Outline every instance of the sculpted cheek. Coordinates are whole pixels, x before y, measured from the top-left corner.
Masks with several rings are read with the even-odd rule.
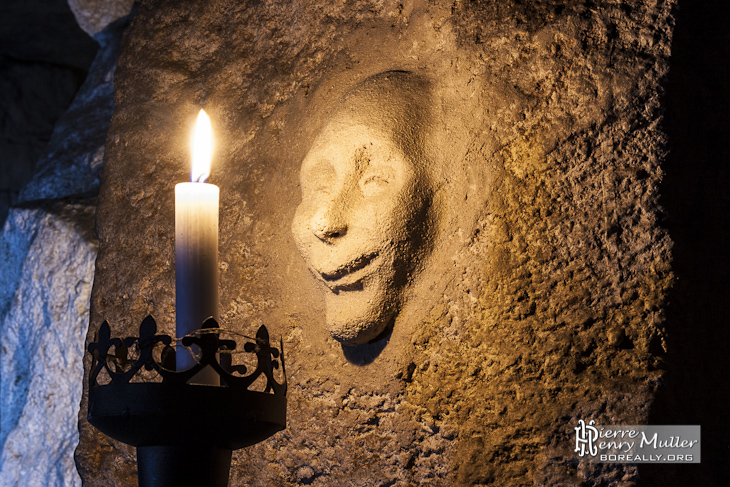
[[[307,245],[307,237],[310,232],[309,227],[310,216],[311,210],[308,205],[302,202],[297,209],[292,223],[291,230],[296,244],[300,251],[303,251]]]

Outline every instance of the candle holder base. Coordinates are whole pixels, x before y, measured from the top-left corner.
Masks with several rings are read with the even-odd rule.
[[[255,338],[244,345],[243,352],[257,355],[256,369],[248,375],[246,365],[233,365],[231,358],[238,345],[232,340],[220,340],[216,321],[208,320],[198,337],[184,337],[182,345],[200,347],[200,359],[193,368],[179,372],[174,370],[174,351],[171,337],[157,334],[155,321],[149,316],[141,324],[139,337],[111,338],[108,322],[103,322],[95,341],[87,347],[93,358],[89,382],[89,398],[88,421],[108,436],[137,448],[140,487],[165,487],[189,485],[215,487],[227,485],[232,451],[257,443],[284,429],[286,422],[286,384],[283,355],[280,351],[270,346],[266,327],[260,327]],[[218,375],[220,386],[188,383],[202,370],[210,367]],[[275,381],[274,370],[278,368],[281,363],[282,382]],[[253,390],[253,383],[261,384],[261,390]],[[101,383],[102,376],[106,376],[109,382]],[[151,378],[162,381],[141,382]]]
[[[226,487],[228,484],[232,450],[201,446],[195,447],[167,446],[137,446],[138,480],[140,487],[200,486],[219,487]]]

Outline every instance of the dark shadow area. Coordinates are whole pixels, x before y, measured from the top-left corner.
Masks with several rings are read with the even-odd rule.
[[[86,76],[98,48],[97,43],[79,27],[66,0],[1,0],[0,5],[0,229],[5,221],[9,208],[17,203],[19,191],[31,178],[37,161],[44,153],[57,120],[65,113]]]
[[[342,344],[341,347],[345,358],[352,364],[361,366],[372,363],[380,354],[388,343],[390,339],[393,329],[393,320],[380,335],[366,344],[349,346]]]
[[[670,148],[662,190],[662,203],[667,213],[667,226],[674,242],[673,267],[676,277],[666,316],[668,355],[665,381],[651,412],[650,424],[672,424],[701,425],[701,465],[640,465],[641,486],[725,486],[730,478],[730,286],[730,29],[730,3],[725,0],[680,0],[672,49],[671,64],[667,88],[665,129],[669,136]]]

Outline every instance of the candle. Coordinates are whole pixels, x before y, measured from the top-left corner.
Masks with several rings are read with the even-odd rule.
[[[198,116],[193,139],[193,158],[191,183],[178,183],[175,188],[175,262],[176,284],[176,336],[182,337],[200,328],[205,320],[211,317],[219,320],[218,303],[218,229],[219,187],[204,182],[209,175],[212,152],[212,131],[209,117],[202,109]],[[183,349],[177,356],[177,370],[186,370],[195,364],[194,358]]]

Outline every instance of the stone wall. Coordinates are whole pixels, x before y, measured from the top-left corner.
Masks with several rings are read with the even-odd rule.
[[[90,35],[95,35],[111,23],[127,15],[128,14],[135,0],[67,0],[69,6],[81,28]]]
[[[5,0],[0,7],[0,175],[0,225],[4,223],[10,204],[17,204],[19,190],[31,179],[36,161],[43,155],[57,119],[67,110],[84,79],[98,47],[96,43],[79,28],[65,0],[28,1],[24,0]]]
[[[67,111],[57,122],[43,157],[39,160],[32,178],[25,186],[16,186],[16,201],[0,234],[0,371],[0,485],[69,486],[82,484],[73,457],[78,441],[77,421],[82,390],[84,340],[89,320],[89,302],[97,244],[94,228],[98,175],[103,155],[105,138],[113,109],[113,79],[121,33],[128,22],[121,20],[95,36],[100,48],[86,79]],[[29,105],[27,116],[33,116],[33,107]]]
[[[0,384],[2,417],[0,442],[3,446],[0,485],[9,486],[25,484],[62,486],[81,485],[72,457],[78,440],[78,432],[75,421],[81,394],[80,380],[82,374],[83,336],[87,326],[91,285],[96,247],[93,235],[93,207],[82,204],[58,204],[51,207],[11,211],[0,241],[0,251],[15,258],[1,263],[3,273],[10,281],[6,289],[15,290],[12,295],[3,297],[2,332],[2,354]]]
[[[99,248],[88,339],[108,319],[116,336],[133,335],[145,315],[152,314],[166,333],[174,328],[173,186],[189,178],[188,138],[193,119],[202,106],[211,116],[218,143],[210,182],[221,186],[220,292],[222,326],[244,333],[263,323],[284,340],[289,384],[288,429],[257,446],[234,453],[231,485],[634,485],[639,477],[636,465],[579,463],[572,450],[572,429],[579,418],[606,424],[645,424],[664,372],[666,296],[672,281],[671,242],[662,226],[657,192],[666,151],[662,128],[662,84],[668,69],[674,1],[396,2],[314,2],[305,0],[252,2],[144,0],[126,38],[115,81],[117,105],[107,141],[98,212]],[[445,169],[436,175],[443,206],[434,249],[408,287],[408,295],[389,336],[369,345],[343,347],[325,331],[322,295],[294,244],[290,228],[299,197],[299,165],[338,99],[367,77],[390,70],[408,70],[433,80],[436,124],[432,142]],[[77,462],[85,485],[136,485],[134,450],[102,436],[82,420]]]

